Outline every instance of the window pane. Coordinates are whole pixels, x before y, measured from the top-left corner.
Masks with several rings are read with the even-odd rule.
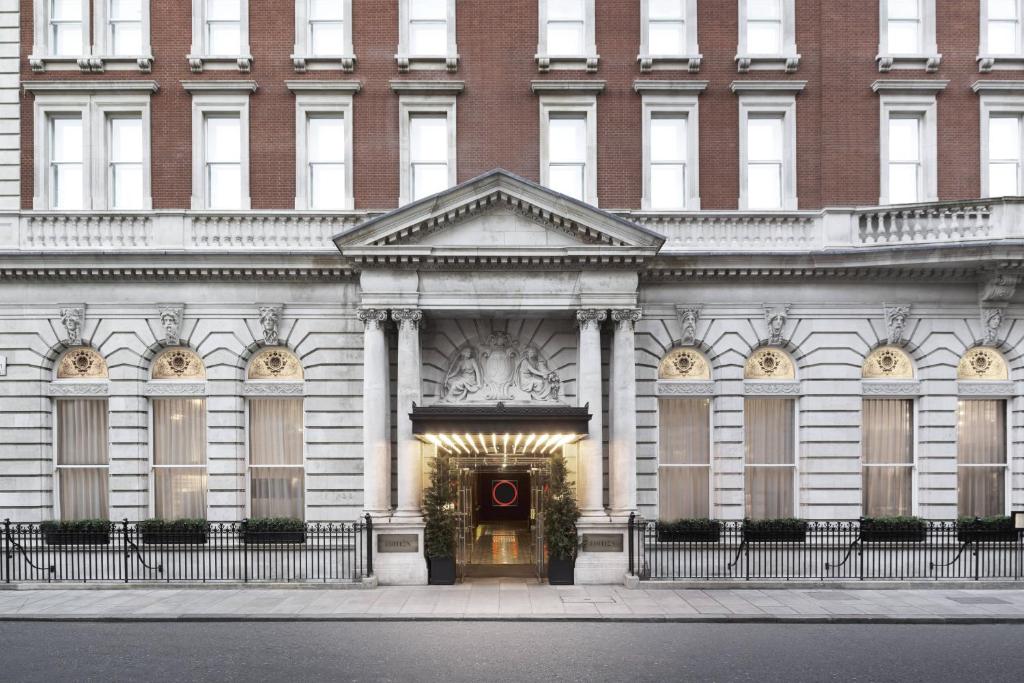
[[[211,163],[237,163],[241,161],[241,123],[239,117],[228,117],[212,116],[207,118],[207,137],[206,141],[207,161]]]
[[[1017,34],[1018,30],[1016,22],[990,22],[988,26],[988,53],[997,55],[1004,54],[1015,54],[1018,52],[1017,47]]]
[[[1019,160],[1020,150],[1019,117],[991,116],[989,123],[989,160]]]
[[[653,162],[686,162],[686,119],[682,117],[652,117],[650,124],[650,157]]]
[[[137,23],[121,23],[112,25],[112,50],[115,55],[140,55],[142,52],[142,39],[141,24]]]
[[[112,176],[113,189],[112,208],[122,210],[140,210],[144,208],[144,186],[143,167],[138,164],[119,164],[114,166]]]
[[[783,119],[778,117],[767,118],[755,117],[749,117],[747,125],[747,157],[749,161],[781,161],[783,157]]]
[[[913,401],[904,399],[890,400],[881,400],[869,399],[862,402],[862,459],[865,464],[913,464]]]
[[[274,468],[255,467],[250,469],[251,503],[251,514],[252,518],[271,517],[282,517],[304,519],[304,476],[302,467]]]
[[[1006,413],[1005,402],[1000,400],[960,400],[958,407],[958,465],[973,465],[982,464],[1001,465],[1006,464]]]
[[[221,210],[241,210],[242,181],[241,176],[241,169],[239,165],[222,164],[209,166],[209,208]]]
[[[665,164],[651,166],[651,208],[655,210],[672,210],[685,208],[686,197],[685,178],[685,166],[678,164],[669,165]]]
[[[447,26],[443,23],[415,23],[410,26],[410,52],[415,55],[447,55]]]
[[[710,401],[706,399],[658,399],[659,416],[659,465],[693,465],[710,463]]]
[[[410,158],[412,162],[448,162],[448,135],[447,118],[443,116],[415,116],[410,119]]]
[[[310,48],[313,55],[338,55],[343,52],[344,32],[343,23],[316,23],[311,28],[311,44]]]
[[[213,23],[209,25],[209,41],[208,50],[210,55],[225,55],[232,56],[241,54],[241,41],[240,26],[236,23]]]
[[[650,19],[676,19],[681,20],[685,19],[685,10],[684,6],[685,0],[649,0],[648,13]]]
[[[206,431],[206,408],[204,399],[196,398],[184,398],[182,399],[161,399],[152,401],[153,415],[153,461],[155,466],[168,465],[205,465],[207,436]]]
[[[781,0],[747,0],[747,15],[749,19],[781,19]]]
[[[228,21],[241,19],[241,0],[206,0],[207,4],[207,19],[212,20],[223,20]]]
[[[749,209],[774,210],[782,209],[782,164],[750,164],[748,168],[748,185],[747,192]]]
[[[868,466],[863,468],[863,515],[871,517],[906,516],[912,514],[912,466]]]
[[[142,21],[142,0],[110,0],[110,6],[111,20],[120,21]]]
[[[106,400],[61,400],[56,402],[57,412],[57,465],[108,465],[108,405]]]
[[[345,139],[344,120],[342,116],[330,117],[315,116],[308,119],[308,155],[311,163],[324,162],[343,163],[345,159]]]
[[[84,153],[83,142],[82,120],[78,117],[54,117],[52,121],[52,160],[56,162],[82,162]]]
[[[548,140],[549,158],[550,163],[585,163],[587,159],[586,146],[586,119],[581,117],[570,118],[552,117],[549,120]]]
[[[127,162],[142,163],[143,157],[142,120],[136,117],[117,117],[110,120],[111,131],[110,152],[110,162]]]
[[[549,182],[551,189],[576,199],[584,200],[584,165],[576,165],[554,166],[549,167]]]
[[[66,520],[107,519],[109,514],[109,485],[108,468],[103,468],[59,469],[61,519]]]
[[[410,18],[413,20],[445,20],[447,17],[447,0],[409,0],[409,6]]]
[[[447,164],[415,164],[413,168],[413,199],[417,200],[441,192],[449,187],[448,169]]]
[[[888,0],[888,17],[891,19],[919,19],[920,0]]]
[[[585,0],[548,0],[547,11],[547,16],[548,20],[572,20],[585,21]]]
[[[547,50],[550,55],[571,55],[576,56],[584,54],[584,27],[582,23],[558,22],[548,24]]]
[[[290,465],[301,466],[303,462],[303,400],[279,400],[257,399],[249,401],[250,457],[250,465]]]
[[[888,48],[890,53],[895,54],[913,54],[921,52],[919,23],[915,22],[890,21],[888,27]]]
[[[83,53],[83,45],[82,26],[79,22],[70,24],[59,24],[54,26],[54,38],[53,53],[58,56],[79,55]]]
[[[710,469],[706,467],[660,467],[659,472],[659,519],[666,521],[691,518],[710,518]]]
[[[343,0],[309,0],[309,20],[331,21],[330,20],[342,21],[344,17],[343,10]]]
[[[310,187],[310,208],[316,210],[337,210],[346,208],[345,175],[345,166],[341,164],[316,164],[311,168]]]
[[[795,463],[794,433],[794,401],[787,399],[744,399],[745,444],[746,462],[749,465],[780,464],[791,464]]]
[[[1005,467],[958,467],[958,515],[983,517],[1005,515]]]
[[[993,197],[1014,196],[1020,195],[1019,174],[1018,165],[1015,161],[1010,163],[992,163],[989,167],[989,196]]]
[[[889,202],[893,204],[914,203],[920,201],[919,190],[919,167],[915,164],[897,164],[889,164]]]
[[[206,496],[207,492],[207,473],[205,468],[199,467],[177,468],[164,468],[156,467],[153,472],[154,490],[154,504],[155,516],[160,519],[207,518]]]
[[[670,23],[663,22],[649,24],[649,53],[653,55],[674,55],[683,54],[685,50],[685,32],[683,23]]]
[[[748,22],[747,29],[747,51],[751,54],[779,54],[782,50],[782,28],[780,23],[770,22]]]
[[[745,500],[746,516],[752,519],[774,519],[794,517],[794,469],[790,467],[746,467],[745,472]]]
[[[80,210],[84,207],[83,176],[83,169],[80,163],[74,164],[62,164],[55,167],[53,208],[60,210]]]
[[[51,11],[51,19],[62,21],[80,21],[82,18],[82,4],[81,0],[52,0]]]
[[[918,118],[890,117],[889,122],[889,160],[893,162],[902,161],[920,161],[920,122]]]

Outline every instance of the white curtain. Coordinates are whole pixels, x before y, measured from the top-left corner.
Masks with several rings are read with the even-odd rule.
[[[862,402],[862,445],[863,483],[862,494],[863,514],[868,517],[905,516],[912,514],[914,409],[912,400],[900,399],[869,399]]]
[[[795,490],[794,474],[795,468],[794,401],[787,399],[746,399],[744,403],[745,429],[745,500],[746,516],[752,519],[768,519],[790,517],[794,515],[795,505]]]
[[[165,519],[205,518],[207,510],[206,427],[206,403],[204,399],[195,398],[155,399],[153,403],[154,447],[154,502],[156,517]]]
[[[264,517],[287,517],[304,519],[303,404],[302,399],[254,399],[249,402],[249,416],[251,516],[255,518]]]
[[[710,517],[710,401],[706,399],[659,399],[659,517],[663,520],[704,517]]]
[[[107,519],[109,514],[108,455],[108,405],[106,400],[80,400],[57,400],[57,462],[61,518],[67,520],[92,519]]]
[[[958,445],[958,502],[959,514],[969,516],[989,516],[1005,514],[1006,440],[1006,411],[1005,402],[1001,400],[964,400],[959,402]]]

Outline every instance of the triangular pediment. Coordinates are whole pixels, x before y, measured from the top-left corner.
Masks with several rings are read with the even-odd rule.
[[[466,257],[471,254],[483,258],[502,256],[538,257],[543,256],[583,258],[599,253],[611,258],[641,259],[656,254],[666,239],[662,236],[596,207],[570,198],[502,170],[495,170],[440,193],[371,219],[335,237],[334,241],[343,254],[361,260],[372,260],[389,257],[410,259]]]

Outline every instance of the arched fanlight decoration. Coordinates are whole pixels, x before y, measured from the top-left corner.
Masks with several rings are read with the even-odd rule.
[[[1007,363],[1001,353],[994,349],[985,347],[979,347],[968,350],[961,359],[958,366],[958,380],[974,380],[1005,381],[1009,380],[1009,375]]]
[[[873,351],[865,361],[862,370],[862,378],[867,379],[914,379],[914,366],[909,356],[900,348],[893,346],[883,346]]]
[[[247,380],[274,380],[301,381],[303,377],[303,369],[300,361],[290,350],[280,347],[264,348],[256,354],[250,362],[247,374]]]
[[[103,357],[96,351],[89,347],[77,347],[69,350],[62,356],[57,368],[57,379],[108,379],[108,367]]]
[[[152,380],[202,380],[206,378],[206,372],[204,364],[197,354],[189,349],[181,347],[176,347],[165,350],[154,359],[152,369]]]
[[[766,347],[756,350],[747,360],[744,373],[745,379],[758,380],[768,379],[777,380],[792,380],[796,379],[794,363],[787,353],[777,348]]]
[[[659,367],[658,378],[662,380],[711,380],[710,364],[702,354],[692,349],[684,348],[677,348],[669,352],[662,360]]]

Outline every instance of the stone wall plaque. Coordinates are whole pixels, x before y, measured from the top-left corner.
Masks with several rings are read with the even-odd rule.
[[[377,551],[381,553],[414,553],[419,551],[418,534],[378,534]]]
[[[582,534],[582,550],[585,552],[595,552],[620,553],[624,551],[623,534]]]

